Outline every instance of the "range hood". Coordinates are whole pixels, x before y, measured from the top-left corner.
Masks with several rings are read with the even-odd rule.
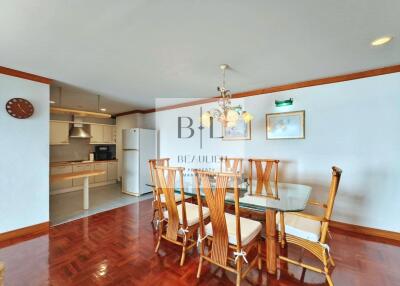
[[[71,128],[69,137],[72,138],[83,138],[81,139],[91,138],[91,136],[88,132],[84,130],[83,125],[83,120],[79,118],[74,117],[74,120],[73,127]]]

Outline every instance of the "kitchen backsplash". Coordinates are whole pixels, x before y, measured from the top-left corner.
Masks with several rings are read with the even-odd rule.
[[[89,145],[89,139],[79,139],[69,138],[69,144],[63,145],[50,145],[50,162],[70,161],[81,160],[89,160],[89,153],[94,151],[94,145]]]
[[[50,162],[73,161],[82,161],[89,160],[89,153],[94,152],[96,145],[89,144],[89,139],[69,138],[69,144],[61,145],[50,145]],[[111,145],[103,144],[109,146],[113,158],[117,157],[116,156],[116,145]]]

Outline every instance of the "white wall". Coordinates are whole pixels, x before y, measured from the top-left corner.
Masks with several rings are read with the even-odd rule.
[[[49,85],[0,74],[0,148],[1,152],[0,167],[0,233],[9,231],[40,223],[49,221]],[[35,110],[33,116],[27,119],[16,119],[8,115],[4,108],[7,101],[14,97],[21,97],[30,101],[34,106]]]
[[[176,161],[177,154],[209,154],[281,159],[280,181],[308,184],[313,187],[313,197],[325,202],[331,174],[331,166],[336,165],[343,169],[342,180],[339,188],[333,216],[333,220],[370,227],[400,232],[400,166],[399,162],[400,156],[400,73],[275,93],[250,97],[239,100],[254,117],[252,125],[252,141],[223,141],[219,139],[208,139],[204,135],[203,150],[199,148],[199,132],[192,139],[177,139],[177,117],[188,115],[199,121],[199,106],[156,112],[156,121],[160,134],[160,157],[172,157]],[[293,110],[305,110],[306,118],[306,138],[302,140],[266,140],[265,114]],[[274,99],[285,99],[294,98],[294,105],[290,107],[275,108]],[[216,103],[204,106],[205,111]]]

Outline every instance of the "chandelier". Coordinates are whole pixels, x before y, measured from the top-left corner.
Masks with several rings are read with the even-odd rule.
[[[225,84],[225,71],[230,67],[226,64],[223,64],[219,66],[222,71],[223,76],[222,85],[216,88],[220,93],[220,97],[218,101],[218,106],[202,114],[201,120],[202,126],[210,127],[211,123],[211,119],[214,119],[221,123],[225,127],[235,127],[238,121],[242,120],[247,123],[253,119],[253,116],[248,112],[243,110],[242,106],[238,105],[237,106],[233,106],[231,101],[232,97],[230,90],[226,89]]]

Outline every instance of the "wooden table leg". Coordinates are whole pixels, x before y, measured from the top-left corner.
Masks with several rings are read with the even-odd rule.
[[[89,207],[89,177],[84,177],[83,180],[83,209],[87,210]]]
[[[277,265],[276,252],[276,211],[271,209],[267,209],[266,212],[266,269],[269,274],[276,274]]]

